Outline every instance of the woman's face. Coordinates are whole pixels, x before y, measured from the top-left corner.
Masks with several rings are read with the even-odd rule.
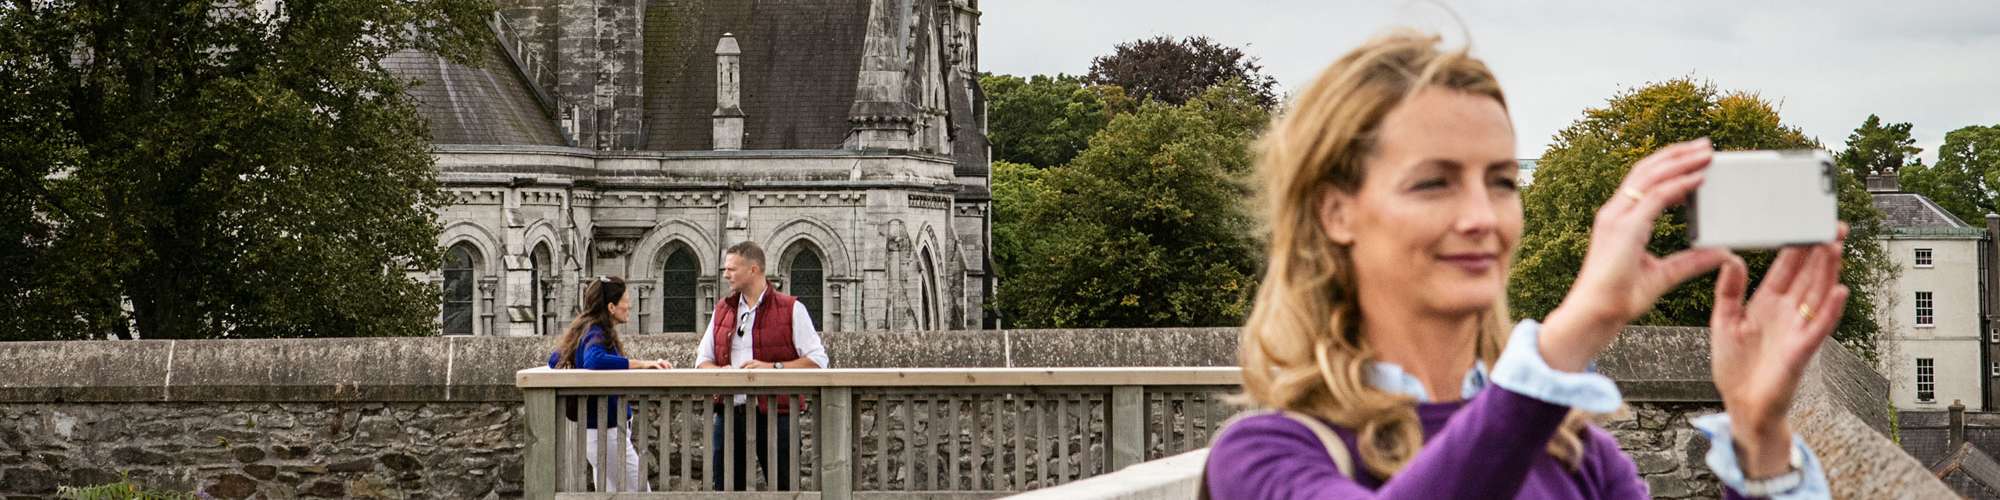
[[[622,295],[618,301],[607,306],[608,311],[615,322],[621,324],[629,322],[629,317],[631,306],[629,290],[626,294]]]
[[[1327,234],[1351,249],[1357,287],[1363,302],[1407,304],[1420,313],[1457,315],[1485,311],[1505,292],[1505,279],[1523,227],[1513,129],[1504,106],[1492,98],[1435,87],[1423,90],[1388,114],[1378,128],[1374,151],[1363,160],[1364,182],[1356,193],[1342,193],[1333,187],[1319,209]]]

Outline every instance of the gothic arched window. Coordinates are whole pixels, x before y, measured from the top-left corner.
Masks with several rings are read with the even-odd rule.
[[[449,248],[440,272],[443,276],[442,297],[442,332],[446,335],[474,335],[474,295],[477,265],[480,253],[472,245],[463,242]]]
[[[790,255],[787,271],[788,279],[788,293],[796,297],[799,303],[804,304],[815,327],[823,330],[826,329],[822,316],[824,277],[823,262],[818,249],[810,243],[802,241],[793,246],[785,255]]]
[[[551,251],[546,243],[538,243],[532,253],[531,260],[531,274],[528,286],[537,327],[537,335],[550,335],[554,333],[553,318],[552,320],[553,309],[543,283],[550,278],[550,274],[553,269]]]
[[[926,330],[938,329],[937,313],[938,307],[936,303],[939,297],[936,289],[935,276],[936,272],[934,263],[929,251],[921,253],[920,282],[920,292],[922,317],[920,319],[920,328]]]
[[[665,261],[661,282],[662,332],[699,332],[697,325],[698,302],[697,293],[700,272],[698,260],[686,245],[674,245]]]

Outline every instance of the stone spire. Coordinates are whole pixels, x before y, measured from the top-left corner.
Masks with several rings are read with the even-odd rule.
[[[744,114],[740,106],[741,95],[740,48],[731,33],[724,33],[719,41],[715,51],[716,59],[716,93],[717,107],[712,115],[713,123],[712,141],[714,150],[738,150],[742,149],[744,130]]]
[[[910,20],[906,10],[898,7],[903,3],[892,0],[872,0],[865,36],[855,99],[851,107],[849,119],[853,134],[847,146],[852,149],[884,149],[913,150],[916,115],[915,105],[907,99],[907,40]]]

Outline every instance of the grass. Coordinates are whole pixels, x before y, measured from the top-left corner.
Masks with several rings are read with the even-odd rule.
[[[84,487],[63,486],[58,489],[58,495],[62,498],[73,500],[196,500],[207,496],[188,493],[145,489],[133,483],[128,478],[115,483]]]

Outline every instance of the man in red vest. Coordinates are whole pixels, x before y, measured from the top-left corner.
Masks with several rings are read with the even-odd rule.
[[[720,300],[698,348],[696,368],[719,368],[769,370],[822,368],[828,366],[828,357],[806,307],[791,296],[771,289],[765,277],[765,253],[756,243],[745,241],[727,248],[722,272],[733,293]],[[724,435],[734,448],[730,491],[746,490],[748,451],[754,450],[760,468],[777,474],[776,490],[790,490],[791,460],[790,437],[792,412],[805,406],[799,397],[757,397],[755,406],[746,404],[750,398],[740,395],[718,399],[710,450],[711,460],[709,472],[715,490],[724,490]],[[775,465],[766,452],[776,447]],[[765,442],[774,430],[776,443]],[[745,417],[754,412],[754,419]]]

